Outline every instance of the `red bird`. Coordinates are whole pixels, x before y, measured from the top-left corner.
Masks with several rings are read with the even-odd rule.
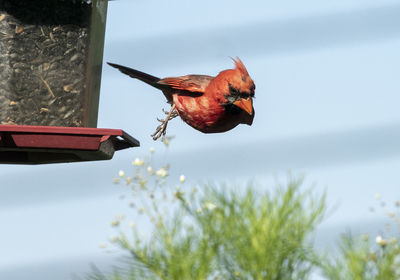
[[[162,91],[171,107],[166,119],[160,120],[161,124],[152,136],[154,140],[165,135],[168,121],[179,115],[183,121],[195,129],[205,133],[218,133],[227,131],[232,129],[241,123],[251,125],[254,118],[253,98],[255,93],[255,85],[241,60],[238,57],[235,61],[235,68],[222,71],[215,77],[204,75],[189,75],[177,77],[169,77],[161,79],[145,73],[123,66],[111,63],[109,65],[118,69],[123,73],[140,80]]]

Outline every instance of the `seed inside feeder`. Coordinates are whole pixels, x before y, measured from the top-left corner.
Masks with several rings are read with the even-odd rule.
[[[0,0],[0,124],[75,126],[87,126],[87,109],[84,104],[87,100],[87,72],[89,45],[89,32],[92,4],[82,0]]]

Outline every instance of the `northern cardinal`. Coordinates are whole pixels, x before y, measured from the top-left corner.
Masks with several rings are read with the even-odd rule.
[[[189,75],[177,77],[169,77],[161,79],[157,77],[123,66],[111,63],[109,65],[118,69],[123,73],[140,80],[162,91],[171,107],[165,120],[158,120],[163,123],[158,127],[152,137],[155,140],[165,135],[168,121],[179,115],[183,121],[195,129],[204,133],[218,133],[230,130],[241,123],[251,125],[254,118],[253,98],[255,93],[255,85],[241,60],[238,58],[234,60],[235,68],[222,71],[215,77],[204,75]]]

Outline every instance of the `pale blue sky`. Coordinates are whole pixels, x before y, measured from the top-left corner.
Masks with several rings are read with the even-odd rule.
[[[220,180],[273,182],[274,178],[284,179],[289,170],[294,174],[306,174],[308,186],[314,183],[316,191],[327,190],[329,205],[338,207],[320,227],[318,245],[331,244],[338,234],[350,228],[357,232],[373,232],[388,219],[382,214],[369,214],[368,207],[376,204],[375,193],[380,193],[388,203],[400,198],[398,172],[400,165],[400,93],[399,73],[400,67],[400,2],[368,0],[306,1],[148,1],[119,0],[109,4],[105,51],[105,60],[130,66],[160,77],[197,73],[215,75],[221,70],[233,66],[229,56],[241,58],[257,85],[255,105],[256,115],[253,126],[240,126],[228,133],[212,135],[200,134],[176,118],[168,125],[169,134],[177,136],[167,156],[172,164],[171,180],[185,173],[190,183],[206,180]],[[157,91],[104,65],[100,104],[99,127],[122,128],[141,141],[142,147],[118,152],[112,161],[38,166],[1,166],[0,171],[0,279],[15,280],[25,279],[56,280],[68,279],[72,272],[83,273],[91,262],[108,265],[117,254],[107,255],[97,247],[113,233],[108,224],[112,217],[126,208],[118,199],[121,190],[110,182],[120,169],[130,170],[133,158],[145,156],[152,145],[160,152],[161,144],[153,142],[150,135],[157,125],[156,117],[162,116],[161,108],[167,108],[164,97]]]

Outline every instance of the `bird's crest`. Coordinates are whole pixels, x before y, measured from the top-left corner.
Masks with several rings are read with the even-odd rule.
[[[239,58],[240,57],[236,57],[236,59],[230,58],[234,61],[236,69],[240,71],[243,75],[249,75],[246,68],[243,63]]]

